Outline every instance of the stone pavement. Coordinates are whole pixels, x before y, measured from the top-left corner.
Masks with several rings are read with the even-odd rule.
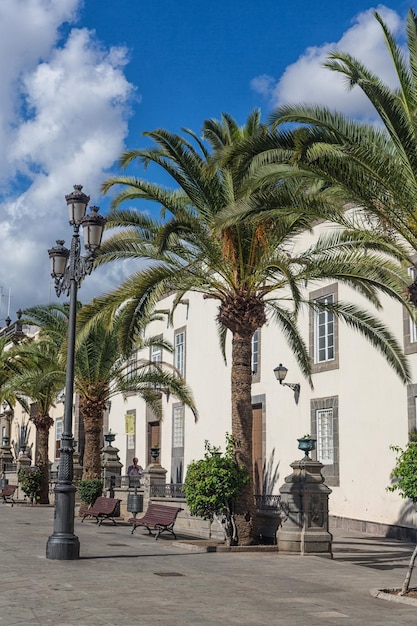
[[[262,625],[311,626],[342,625],[391,626],[417,623],[417,607],[371,597],[370,588],[400,587],[413,545],[341,530],[335,530],[334,560],[317,557],[285,556],[275,552],[204,552],[180,539],[176,542],[164,534],[157,542],[139,527],[132,536],[128,526],[105,523],[99,528],[93,522],[76,519],[75,530],[81,545],[81,559],[76,561],[50,561],[45,558],[46,540],[53,531],[53,508],[0,505],[0,626],[214,626],[225,625],[258,626]]]

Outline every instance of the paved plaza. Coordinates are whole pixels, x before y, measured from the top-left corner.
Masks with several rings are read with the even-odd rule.
[[[53,531],[53,507],[13,506],[0,504],[0,626],[176,626],[263,625],[310,626],[343,625],[390,626],[417,623],[417,607],[375,598],[370,593],[371,588],[397,587],[401,585],[413,546],[406,543],[339,530],[335,534],[333,560],[316,557],[285,556],[275,552],[207,552],[180,537],[177,542],[163,535],[157,542],[141,528],[131,535],[128,525],[105,523],[99,528],[93,522],[76,519],[75,530],[81,545],[81,559],[76,561],[50,561],[45,558],[46,540]]]

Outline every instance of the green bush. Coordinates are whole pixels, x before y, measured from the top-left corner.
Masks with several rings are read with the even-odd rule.
[[[21,467],[18,472],[18,481],[22,489],[26,496],[30,498],[31,503],[40,499],[40,492],[42,480],[42,474],[40,470],[36,467],[31,467],[27,468]]]
[[[212,446],[206,440],[205,445],[206,452],[204,458],[198,461],[193,461],[188,467],[185,482],[185,489],[186,501],[192,515],[211,521],[215,519],[222,523],[228,543],[234,543],[236,539],[236,529],[234,521],[234,502],[242,487],[249,479],[247,471],[238,465],[234,458],[233,449],[233,438],[227,434],[226,439],[226,452],[222,455],[219,448]]]
[[[396,464],[390,476],[395,482],[386,489],[391,492],[398,491],[401,498],[410,498],[415,505],[417,502],[417,435],[413,434],[412,435],[404,450],[398,446],[390,446],[390,449],[397,453]]]
[[[103,481],[100,479],[90,479],[88,480],[82,480],[78,482],[77,488],[81,501],[88,504],[88,505],[92,505],[98,497],[102,495],[103,489]]]

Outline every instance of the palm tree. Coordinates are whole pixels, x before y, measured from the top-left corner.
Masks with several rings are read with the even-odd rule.
[[[58,392],[63,388],[65,381],[65,372],[59,359],[59,355],[56,345],[44,334],[35,339],[20,342],[12,351],[12,355],[17,372],[8,381],[7,388],[12,391],[18,396],[28,396],[32,401],[34,406],[31,412],[30,420],[34,423],[37,433],[37,440],[35,464],[41,472],[42,477],[39,503],[44,504],[49,504],[49,431],[54,422],[50,414],[50,410],[55,404]]]
[[[191,391],[180,377],[169,371],[163,362],[156,367],[154,363],[137,361],[134,366],[128,359],[131,353],[124,351],[121,347],[121,331],[122,313],[115,316],[112,332],[108,332],[102,323],[86,328],[78,327],[74,367],[74,389],[80,399],[80,412],[83,420],[85,437],[83,464],[83,480],[101,477],[101,458],[103,415],[109,400],[114,395],[128,391],[135,391],[147,402],[157,418],[161,418],[160,388],[177,397],[197,415]],[[69,308],[68,303],[35,306],[25,311],[26,318],[41,327],[42,331],[58,349],[61,361],[65,367],[67,331]],[[172,351],[172,347],[166,342],[152,337],[146,341],[140,335],[136,335],[133,349],[158,344],[165,350]],[[82,311],[81,303],[77,307]]]
[[[146,259],[150,262],[133,274],[112,293],[98,298],[83,311],[90,320],[101,319],[111,326],[113,316],[122,306],[126,339],[131,338],[142,318],[150,314],[163,294],[175,292],[174,308],[186,291],[194,291],[219,302],[217,320],[223,351],[227,330],[232,334],[231,381],[231,419],[236,458],[252,477],[251,339],[255,331],[264,325],[268,317],[277,323],[299,362],[301,370],[310,381],[311,368],[307,349],[298,329],[296,315],[300,306],[306,302],[302,292],[306,280],[338,279],[354,287],[378,306],[377,287],[396,298],[402,278],[397,265],[364,245],[373,238],[370,233],[351,231],[348,236],[337,230],[300,253],[292,253],[297,236],[312,228],[318,218],[343,220],[340,210],[307,194],[305,185],[290,181],[281,184],[268,178],[265,167],[259,176],[249,161],[237,153],[230,159],[224,155],[246,141],[263,140],[268,134],[267,128],[260,123],[260,114],[255,110],[242,128],[226,113],[220,121],[209,120],[204,123],[202,140],[188,130],[181,136],[160,129],[146,134],[153,140],[153,148],[129,151],[121,156],[120,165],[125,168],[135,160],[160,167],[173,178],[174,189],[170,189],[131,176],[113,176],[102,185],[105,193],[117,184],[122,189],[115,197],[107,226],[117,230],[101,247],[98,264],[124,259]],[[400,347],[387,329],[368,313],[353,305],[338,302],[332,310],[367,336],[380,349],[403,380],[409,379],[408,370]],[[253,484],[248,483],[242,491],[236,505],[237,541],[242,545],[250,543],[256,534]],[[152,201],[163,206],[162,217],[159,221],[134,209],[120,210],[120,204],[132,200]],[[248,208],[263,207],[266,217],[272,210],[275,217],[256,222],[229,218]],[[394,256],[399,254],[387,239],[371,244]]]
[[[100,321],[88,330],[76,349],[75,358],[75,375],[74,388],[80,399],[80,410],[84,424],[85,444],[83,463],[83,479],[99,478],[101,474],[101,459],[100,454],[102,438],[103,413],[112,396],[130,391],[136,393],[145,400],[157,419],[162,418],[161,401],[161,390],[174,395],[197,415],[192,395],[184,380],[173,371],[169,371],[166,363],[155,364],[149,361],[136,361],[128,360],[129,354],[120,349],[119,332],[123,316],[119,314],[114,321],[111,332]],[[172,347],[168,342],[155,338],[147,340],[137,337],[131,352],[135,353],[139,349],[152,345],[158,345],[165,350],[172,351]]]
[[[331,53],[325,66],[343,76],[351,89],[359,87],[378,113],[380,124],[374,126],[350,119],[340,113],[321,107],[302,104],[279,107],[271,116],[272,128],[287,129],[270,138],[269,144],[253,147],[254,153],[263,154],[262,160],[270,166],[273,160],[276,164],[290,161],[298,167],[298,174],[308,179],[319,178],[324,186],[342,201],[360,210],[363,215],[370,217],[370,224],[405,240],[413,253],[417,252],[417,124],[417,14],[410,8],[406,19],[407,56],[378,12],[374,14],[382,29],[397,79],[397,87],[391,88],[358,59],[340,50]],[[410,289],[410,298],[417,305],[417,282]]]

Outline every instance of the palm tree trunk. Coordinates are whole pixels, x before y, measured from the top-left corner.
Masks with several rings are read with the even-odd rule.
[[[234,331],[232,342],[231,394],[232,416],[232,433],[234,440],[236,461],[247,470],[250,480],[243,488],[236,502],[235,509],[235,517],[238,537],[237,544],[242,545],[250,545],[256,539],[256,527],[254,493],[254,486],[252,478],[253,469],[252,452],[252,406],[251,387],[252,383],[251,362],[251,346],[252,334],[245,332]]]
[[[83,416],[85,437],[85,442],[83,462],[83,470],[82,479],[84,480],[101,478],[101,451],[102,413],[100,409],[99,415],[87,417]]]
[[[36,419],[35,424],[37,431],[37,446],[35,463],[41,472],[42,476],[42,481],[41,485],[39,503],[42,504],[49,504],[49,434],[49,430],[54,421],[48,415],[39,415]]]

